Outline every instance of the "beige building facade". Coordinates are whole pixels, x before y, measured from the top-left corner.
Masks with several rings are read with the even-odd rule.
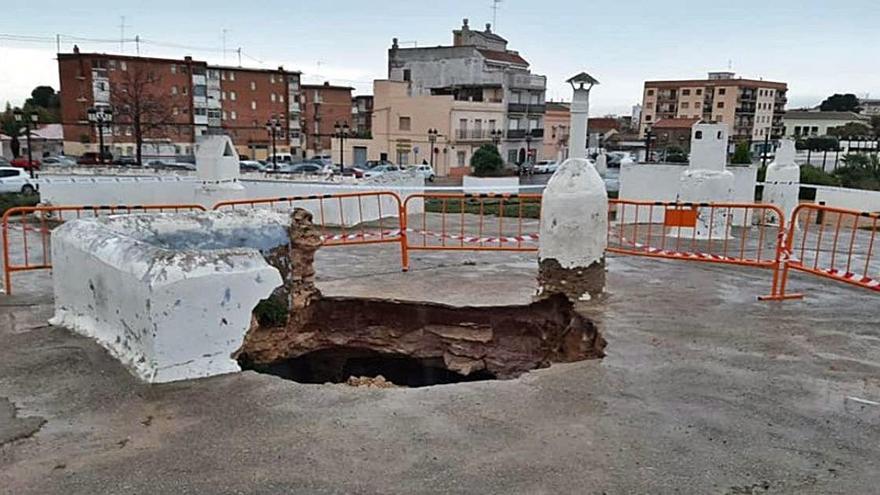
[[[432,163],[432,146],[428,130],[436,128],[437,136],[433,144],[433,163],[436,176],[448,176],[451,169],[469,166],[471,156],[481,145],[493,143],[493,131],[501,131],[505,114],[505,105],[500,102],[458,100],[452,95],[440,95],[412,94],[410,81],[376,80],[374,84],[371,139],[347,139],[342,151],[346,164],[358,164],[368,160],[387,160],[399,165],[413,165],[425,162]],[[339,139],[333,141],[333,157],[339,157]]]

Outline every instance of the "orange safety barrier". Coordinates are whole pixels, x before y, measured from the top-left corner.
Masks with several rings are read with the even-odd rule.
[[[408,250],[451,250],[537,252],[541,194],[460,194],[426,193],[409,195],[404,203],[405,216],[402,229],[404,233],[404,271],[409,267]],[[414,209],[412,203],[423,200],[426,213],[421,215],[421,221],[415,220],[408,212]]]
[[[4,285],[7,295],[12,293],[11,276],[13,272],[52,269],[49,243],[51,229],[67,220],[88,217],[95,217],[105,214],[128,214],[142,212],[173,212],[205,210],[201,205],[189,204],[177,205],[141,205],[55,206],[14,207],[7,210],[2,217],[2,234]],[[13,261],[10,252],[10,232],[21,232],[21,242],[23,263]],[[37,251],[37,261],[32,253],[33,249]],[[32,239],[34,232],[37,237],[36,241]],[[11,222],[14,218],[18,221]]]
[[[389,243],[400,243],[403,264],[406,265],[404,222],[405,216],[400,198],[396,193],[387,191],[300,196],[226,201],[217,203],[213,210],[244,208],[269,208],[274,209],[300,207],[310,211],[313,216],[313,222],[320,227],[325,246],[332,246]],[[392,222],[388,217],[398,217]]]
[[[687,203],[609,199],[610,214],[607,250],[612,253],[672,259],[739,265],[773,270],[771,297],[779,294],[779,275],[783,264],[782,247],[785,231],[783,211],[771,204],[727,203]]]
[[[813,204],[801,204],[794,210],[784,246],[785,261],[778,299],[786,299],[800,295],[785,295],[789,271],[794,270],[834,280],[880,293],[880,214]]]

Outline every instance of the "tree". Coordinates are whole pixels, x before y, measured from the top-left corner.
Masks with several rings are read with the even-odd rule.
[[[39,123],[49,123],[60,122],[60,97],[51,86],[38,86],[31,91],[31,97],[26,100],[22,110],[27,113],[37,113]]]
[[[110,93],[114,116],[113,126],[127,126],[131,128],[131,132],[135,142],[136,161],[142,164],[142,149],[145,137],[162,137],[173,119],[172,104],[173,97],[163,93],[161,86],[161,78],[155,72],[137,64],[131,64],[127,71],[121,71],[119,81],[111,83]]]
[[[850,122],[842,126],[829,130],[829,135],[837,137],[841,139],[850,139],[870,136],[872,132],[868,126],[864,124],[856,122]]]
[[[833,174],[840,182],[840,186],[852,188],[874,190],[880,190],[880,159],[877,155],[859,154],[849,154],[843,157],[843,159],[845,165],[836,169]]]
[[[817,137],[809,137],[803,140],[796,141],[796,149],[800,150],[821,151],[837,151],[838,149],[839,143],[837,139],[833,137],[823,136]]]
[[[670,163],[688,163],[688,156],[686,152],[681,148],[677,146],[670,146],[666,148],[666,153],[665,162]]]
[[[871,117],[871,125],[874,137],[880,138],[880,115],[875,115]]]
[[[859,99],[853,94],[835,94],[829,97],[821,103],[820,108],[821,111],[847,111],[858,112],[861,110],[859,106]]]
[[[21,124],[14,119],[14,111],[11,105],[7,102],[5,110],[0,116],[0,132],[1,132],[11,137],[10,146],[14,159],[18,157],[20,153],[20,147],[19,134],[21,130]]]
[[[748,142],[743,141],[737,144],[736,148],[731,160],[731,164],[752,164],[752,156],[750,151]]]
[[[479,177],[488,177],[500,175],[502,171],[504,162],[498,150],[494,145],[483,145],[472,155],[470,163],[475,175]]]

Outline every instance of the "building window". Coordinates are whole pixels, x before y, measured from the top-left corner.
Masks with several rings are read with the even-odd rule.
[[[172,106],[172,115],[178,116],[177,115],[179,114],[179,110],[178,107],[174,106],[173,108]]]
[[[256,82],[254,81],[250,81],[250,89],[253,91],[257,90],[256,89]]]
[[[539,103],[539,93],[536,93],[532,92],[534,93],[529,93],[529,100],[530,104],[538,105]]]
[[[278,99],[279,97],[279,102],[284,103],[284,98],[283,94],[279,94]]]
[[[123,71],[127,71],[127,62],[125,61],[120,61],[120,69]]]
[[[188,88],[187,86],[183,86],[182,89],[182,94],[184,95],[188,95]]]
[[[717,108],[719,109],[723,109],[724,107],[724,102],[718,102],[717,104]]]
[[[681,107],[682,109],[686,109],[689,108],[689,102],[682,102]]]
[[[683,89],[682,91],[682,95],[685,96],[689,96],[690,94],[690,90],[688,89]]]
[[[220,75],[221,80],[226,80],[226,72],[221,70]]]
[[[411,81],[411,70],[409,69],[404,69],[403,74],[403,80],[406,81]]]
[[[235,73],[233,72],[229,72],[228,76],[230,81],[235,81]]]
[[[257,106],[256,101],[252,101],[251,104],[251,108],[252,110],[256,110]]]
[[[275,78],[274,74],[270,74],[270,83],[273,84],[275,83]]]
[[[534,118],[529,120],[529,127],[528,131],[531,132],[531,131],[539,128],[539,120]]]
[[[647,96],[653,96],[654,94],[654,90],[652,89],[648,89],[647,92]]]
[[[721,95],[725,95],[726,93],[726,88],[719,88],[718,90],[718,94]]]
[[[411,118],[409,117],[400,116],[399,119],[399,124],[398,129],[402,131],[410,131],[411,129]]]
[[[232,111],[231,110],[230,115],[231,120],[237,120],[237,113],[236,111]]]
[[[697,130],[694,134],[694,138],[697,140],[701,140],[703,136],[703,132],[701,130]]]
[[[460,119],[459,122],[459,130],[463,132],[465,132],[467,129],[468,125],[468,120],[466,119]]]
[[[518,92],[511,92],[510,98],[510,102],[513,103],[520,103],[520,93]]]
[[[722,115],[718,115],[715,120],[720,123],[724,122],[723,121],[723,117]]]
[[[222,93],[221,91],[221,100],[226,100],[227,96],[227,94],[224,90]]]
[[[176,85],[171,87],[171,94],[173,95],[177,95],[178,93],[178,88]]]
[[[227,120],[227,112],[224,110],[221,115],[223,120]]]
[[[697,96],[701,96],[702,94],[702,89],[696,89],[695,93]]]
[[[237,95],[235,91],[230,91],[229,96],[231,101],[236,101],[237,97]]]
[[[177,70],[177,68],[176,64],[172,64],[170,67],[170,71],[172,74],[176,74]]]
[[[645,121],[647,122],[651,122],[652,120],[652,116],[650,115],[646,115],[645,117]]]
[[[519,119],[511,118],[513,119],[509,119],[508,124],[508,129],[511,130],[518,130],[519,128]]]
[[[277,98],[275,93],[271,93],[271,97],[270,98],[272,102],[276,102]]]

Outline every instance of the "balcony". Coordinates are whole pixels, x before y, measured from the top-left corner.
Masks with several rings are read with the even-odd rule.
[[[545,89],[546,85],[546,77],[542,76],[525,73],[513,73],[508,75],[508,85],[510,88],[521,89]]]
[[[543,138],[544,134],[544,129],[534,129],[529,132],[523,129],[519,129],[515,130],[508,130],[506,134],[506,138],[510,140],[516,140],[525,139],[527,134],[530,134],[532,138]]]
[[[457,141],[492,141],[491,129],[457,129],[455,132],[455,137]]]
[[[508,103],[508,112],[513,113],[544,114],[547,107],[543,104],[515,103],[514,103]]]

